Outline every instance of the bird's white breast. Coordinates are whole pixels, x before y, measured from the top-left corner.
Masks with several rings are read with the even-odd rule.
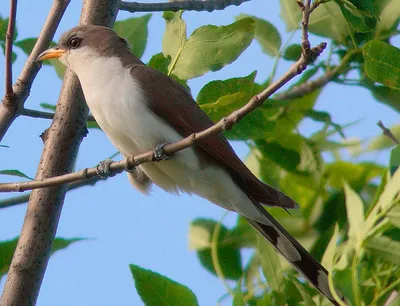
[[[164,141],[168,143],[175,142],[183,138],[174,129],[159,118],[146,106],[144,94],[137,81],[133,78],[128,69],[124,67],[118,58],[95,57],[70,54],[66,61],[78,76],[82,86],[87,104],[99,125],[124,156],[132,156],[155,148],[157,144]],[[181,190],[189,193],[195,193],[218,205],[230,210],[235,210],[253,219],[264,218],[253,206],[246,195],[240,190],[231,177],[222,167],[211,165],[207,167],[200,167],[198,157],[193,148],[188,148],[175,154],[170,160],[153,163],[147,163],[139,166],[148,177],[157,185],[167,191],[177,193]]]

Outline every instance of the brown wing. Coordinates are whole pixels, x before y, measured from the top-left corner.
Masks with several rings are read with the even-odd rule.
[[[150,109],[157,115],[177,130],[180,135],[187,137],[193,133],[202,131],[214,124],[212,120],[206,115],[183,86],[171,78],[156,70],[141,64],[135,64],[130,66],[132,76],[139,82],[148,98]],[[287,208],[296,208],[298,204],[281,192],[257,179],[236,154],[225,137],[220,132],[219,134],[208,137],[199,143],[199,148],[210,155],[222,165],[228,168],[234,180],[243,191],[257,201],[264,204],[272,206],[279,206]]]

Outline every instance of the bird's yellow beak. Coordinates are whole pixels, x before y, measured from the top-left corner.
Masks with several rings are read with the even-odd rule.
[[[57,47],[51,48],[43,52],[38,56],[37,61],[42,61],[48,59],[58,58],[65,54],[65,51],[56,46]]]

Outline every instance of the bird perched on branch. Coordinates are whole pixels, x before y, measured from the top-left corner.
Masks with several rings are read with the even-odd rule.
[[[109,28],[89,25],[83,25],[74,28],[64,34],[56,47],[47,50],[39,56],[38,60],[57,58],[75,72],[79,78],[86,101],[98,124],[125,158],[155,149],[155,157],[161,161],[141,164],[128,174],[130,182],[143,193],[147,193],[153,183],[168,192],[176,194],[183,192],[198,195],[217,205],[240,214],[263,236],[326,297],[337,306],[328,286],[328,273],[261,205],[277,206],[289,209],[299,207],[294,201],[283,193],[257,179],[238,157],[222,133],[207,137],[199,142],[197,146],[188,148],[176,153],[168,159],[163,156],[162,146],[166,143],[173,143],[196,132],[203,131],[214,124],[196,103],[186,89],[173,79],[147,66],[133,55],[126,41]]]

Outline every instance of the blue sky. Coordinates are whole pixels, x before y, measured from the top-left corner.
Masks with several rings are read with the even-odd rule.
[[[146,197],[131,188],[124,173],[92,187],[86,187],[67,195],[57,235],[64,238],[85,237],[91,240],[77,243],[51,257],[38,300],[38,305],[142,305],[136,292],[128,265],[132,263],[165,275],[189,287],[197,296],[201,305],[213,305],[226,291],[219,280],[201,267],[195,253],[188,249],[188,229],[191,221],[198,217],[220,219],[224,211],[202,199],[185,195],[176,197],[155,188],[151,197]],[[382,119],[388,127],[398,121],[397,114],[374,100],[367,91],[356,87],[329,85],[322,93],[318,101],[317,109],[331,112],[334,121],[343,124],[359,119],[360,123],[346,130],[347,137],[369,138],[381,133],[375,122]],[[39,136],[50,124],[49,120],[19,117],[9,130],[3,142],[11,148],[0,150],[1,169],[18,169],[31,176],[35,175],[42,148],[42,142]],[[280,30],[284,42],[289,36],[280,17],[278,1],[253,0],[238,7],[231,7],[222,12],[207,13],[185,12],[184,17],[188,25],[188,34],[201,25],[208,24],[222,25],[231,23],[238,14],[245,13],[267,19]],[[236,62],[220,71],[190,81],[192,92],[195,96],[203,85],[212,80],[247,75],[254,70],[258,70],[257,80],[264,80],[270,72],[274,60],[261,52],[260,48],[255,41]],[[18,2],[17,22],[19,39],[38,36],[52,1],[34,1],[22,0]],[[76,165],[77,169],[93,166],[116,151],[103,133],[91,129],[89,134],[83,141]],[[40,72],[26,103],[26,107],[39,109],[39,104],[43,102],[55,104],[62,84],[51,67],[45,67]],[[15,207],[0,210],[0,240],[7,240],[19,235],[27,205]],[[164,25],[161,13],[154,13],[150,21],[148,45],[143,59],[146,63],[153,54],[160,52]],[[64,32],[78,23],[82,1],[72,1],[56,34],[56,40]],[[312,133],[320,125],[306,120],[301,126],[301,131],[306,135]],[[27,57],[18,51],[19,58],[13,67],[15,81]],[[369,154],[368,160],[386,162],[387,153]],[[241,143],[232,143],[241,158],[247,155],[246,146]],[[8,14],[8,1],[1,1],[0,14],[5,18]],[[227,225],[232,225],[237,217],[231,212],[225,220]],[[119,20],[140,15],[122,12],[118,15]],[[278,75],[284,72],[289,66],[281,63],[278,70]],[[318,43],[324,39],[311,37],[312,43]],[[4,71],[4,63],[0,55],[0,71]],[[293,42],[300,41],[300,33],[296,33]],[[0,85],[4,83],[4,74],[0,72]],[[4,95],[3,84],[0,89],[0,96]],[[0,177],[3,182],[9,178]],[[4,286],[4,278],[0,285]]]

